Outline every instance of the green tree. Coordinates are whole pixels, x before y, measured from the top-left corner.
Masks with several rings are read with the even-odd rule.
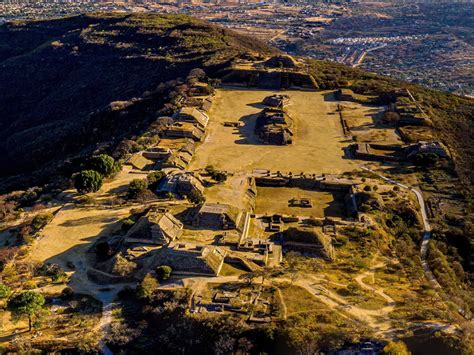
[[[218,182],[223,182],[227,180],[227,175],[225,173],[221,172],[215,172],[212,176],[214,180],[216,180]]]
[[[154,171],[156,172],[152,172],[147,175],[147,179],[149,188],[153,189],[157,187],[157,186],[162,180],[166,175],[163,171]]]
[[[91,157],[88,162],[88,166],[93,170],[98,171],[102,176],[108,177],[118,172],[121,168],[121,163],[117,162],[110,156],[106,154],[103,154]]]
[[[10,287],[4,284],[0,284],[0,299],[2,298],[6,298],[10,295],[11,291]]]
[[[144,191],[148,188],[148,184],[147,180],[141,179],[133,179],[130,183],[128,189],[128,197],[131,198],[137,198],[140,193]]]
[[[172,271],[172,269],[170,266],[164,265],[160,265],[156,270],[156,274],[159,281],[163,281],[169,279],[171,275]]]
[[[14,296],[8,301],[7,305],[7,309],[11,312],[13,316],[18,317],[28,317],[29,327],[30,332],[32,328],[32,323],[33,319],[37,318],[45,302],[43,295],[35,292],[30,291],[26,291],[21,293]]]
[[[154,278],[151,274],[147,274],[137,287],[137,295],[139,298],[146,299],[150,299],[153,295],[159,284],[155,277]]]
[[[103,179],[102,175],[98,172],[94,170],[84,170],[80,172],[73,175],[74,185],[78,192],[82,193],[97,192],[101,187],[103,183]]]
[[[191,190],[187,196],[188,200],[197,205],[201,204],[205,202],[205,199],[203,195],[197,190]]]
[[[402,341],[392,342],[391,341],[383,348],[383,352],[384,354],[393,355],[407,355],[411,354],[408,350],[407,346]]]

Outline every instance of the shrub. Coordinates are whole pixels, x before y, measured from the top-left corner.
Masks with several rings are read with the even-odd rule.
[[[135,179],[130,182],[128,190],[128,197],[133,199],[138,197],[139,194],[144,191],[148,188],[148,184],[147,180],[141,179]]]
[[[146,299],[150,299],[159,285],[158,281],[150,274],[147,274],[137,287],[137,295],[139,298]]]
[[[97,192],[101,187],[103,183],[103,179],[102,175],[98,172],[94,170],[84,170],[80,172],[73,175],[74,185],[78,192],[82,193]]]
[[[115,262],[113,266],[112,272],[121,276],[126,276],[132,272],[135,268],[136,264],[128,260],[122,256],[117,254]]]
[[[215,172],[212,176],[214,180],[216,180],[218,182],[223,182],[227,180],[227,175],[225,173],[221,172]]]
[[[410,354],[405,343],[404,343],[400,341],[394,342],[390,341],[383,349],[383,353],[389,355],[406,355]]]
[[[164,172],[160,171],[154,171],[156,172],[149,173],[147,176],[148,187],[151,189],[155,189],[162,180],[166,175]]]
[[[0,299],[3,298],[8,298],[11,293],[11,288],[4,284],[0,284]]]
[[[74,291],[69,287],[65,287],[62,291],[60,297],[65,300],[72,299],[72,298],[74,295]]]
[[[216,181],[218,182],[222,182],[226,181],[227,177],[227,176],[224,172],[220,172],[216,170],[215,169],[213,166],[207,166],[205,169],[208,174]]]
[[[156,274],[159,281],[164,281],[169,279],[171,275],[172,271],[172,269],[170,266],[164,265],[160,265],[156,270]]]
[[[383,120],[388,123],[392,124],[396,124],[398,123],[400,119],[400,115],[396,112],[392,111],[385,111],[383,115]]]
[[[34,217],[31,224],[33,228],[34,228],[37,230],[41,229],[47,225],[54,217],[52,213],[42,213],[44,214],[39,214]]]
[[[31,290],[37,288],[37,284],[36,281],[32,280],[28,280],[23,284],[23,288],[29,290]]]
[[[190,201],[195,204],[201,204],[205,202],[205,198],[204,197],[199,191],[195,190],[191,190],[187,197],[189,200]]]
[[[188,77],[193,77],[198,79],[202,79],[206,77],[206,75],[205,71],[200,68],[194,68],[189,72]]]

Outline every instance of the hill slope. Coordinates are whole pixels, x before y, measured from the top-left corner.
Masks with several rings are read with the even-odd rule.
[[[44,181],[50,172],[56,171],[56,164],[81,152],[87,152],[104,143],[114,143],[141,131],[167,98],[156,95],[145,104],[135,108],[134,115],[116,115],[112,118],[107,113],[110,109],[110,103],[116,101],[129,101],[135,97],[142,97],[144,92],[156,90],[160,83],[185,77],[192,68],[203,68],[211,75],[216,74],[232,60],[245,53],[266,55],[277,51],[251,38],[246,37],[197,19],[179,15],[135,14],[93,14],[54,20],[6,24],[0,27],[0,104],[2,108],[0,138],[0,191]],[[409,87],[432,119],[437,136],[442,139],[453,149],[458,171],[467,183],[474,183],[474,143],[474,100],[422,88],[333,63],[309,61],[309,68],[321,88],[330,89],[349,86],[357,91],[381,95],[397,87]]]
[[[260,43],[232,32],[186,16],[169,15],[126,15],[94,14],[48,21],[20,22],[0,26],[0,104],[2,108],[0,138],[0,178],[39,170],[39,177],[47,166],[93,144],[123,136],[135,122],[114,122],[100,138],[96,135],[98,124],[91,113],[104,109],[111,101],[126,100],[142,95],[144,91],[153,90],[161,83],[184,76],[193,68],[204,68],[211,72],[239,54],[249,52],[261,52],[266,53],[275,51]]]

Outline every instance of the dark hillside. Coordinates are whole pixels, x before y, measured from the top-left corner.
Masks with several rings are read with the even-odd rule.
[[[141,96],[145,91],[153,90],[161,83],[187,75],[190,69],[200,67],[212,72],[237,55],[249,52],[269,52],[274,51],[260,43],[232,32],[186,16],[166,15],[112,15],[94,14],[47,21],[19,22],[0,26],[0,105],[2,112],[0,119],[0,178],[17,174],[30,173],[76,153],[90,143],[90,137],[95,128],[92,113],[103,109],[113,101],[127,100]],[[110,126],[106,135],[109,140],[124,133],[117,131],[117,126]]]

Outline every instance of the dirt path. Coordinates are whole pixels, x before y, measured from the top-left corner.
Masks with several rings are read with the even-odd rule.
[[[425,202],[422,193],[416,189],[400,183],[394,180],[384,176],[366,167],[362,166],[361,165],[361,169],[372,173],[376,175],[385,181],[405,189],[412,191],[415,195],[420,206],[420,213],[422,218],[423,226],[423,239],[420,248],[420,254],[422,266],[426,277],[430,282],[434,288],[439,290],[443,288],[436,279],[429,266],[426,259],[427,253],[428,244],[431,237],[431,227],[427,216]]]
[[[385,262],[380,262],[375,264],[368,270],[356,276],[355,281],[364,289],[368,291],[373,292],[383,298],[388,303],[384,307],[374,310],[365,309],[351,304],[336,293],[320,284],[321,281],[336,284],[345,287],[346,285],[339,283],[334,283],[323,278],[311,276],[315,283],[305,280],[297,282],[295,284],[304,288],[313,295],[331,308],[337,310],[344,310],[344,313],[348,314],[366,323],[378,334],[382,334],[392,328],[390,319],[386,316],[394,310],[395,301],[381,289],[366,284],[363,280],[369,276],[374,277],[375,270],[385,266]]]
[[[384,293],[383,289],[373,287],[364,283],[364,279],[370,276],[372,279],[372,283],[375,284],[375,270],[383,267],[387,264],[380,262],[371,267],[369,270],[359,275],[355,278],[355,280],[362,288],[370,291],[375,293],[381,297],[389,304],[394,304],[395,302],[392,298],[385,293]],[[394,308],[389,306],[384,308]]]

